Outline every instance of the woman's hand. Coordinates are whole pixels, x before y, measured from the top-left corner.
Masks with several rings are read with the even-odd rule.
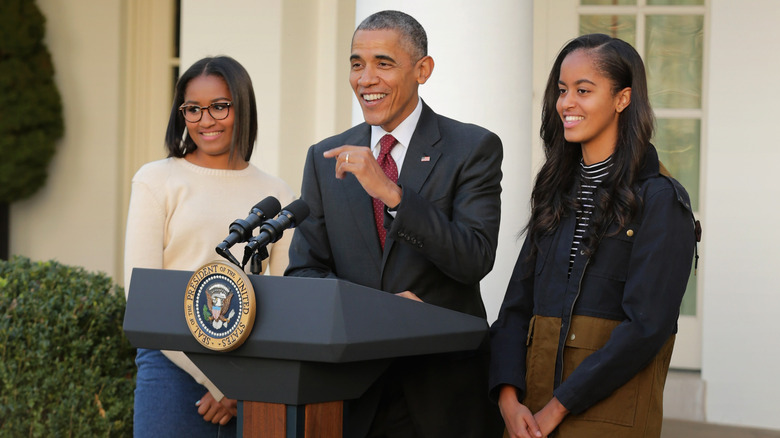
[[[545,436],[549,435],[563,420],[569,412],[559,401],[555,396],[541,410],[534,415],[535,420],[540,427],[542,432]]]
[[[498,404],[510,438],[539,438],[543,437],[542,432],[533,415],[529,409],[518,401],[516,387],[509,385],[504,385],[500,391]]]
[[[237,402],[238,401],[224,397],[219,402],[215,400],[211,393],[207,392],[196,404],[198,407],[198,413],[203,416],[203,419],[214,424],[226,425],[233,417],[237,415]]]

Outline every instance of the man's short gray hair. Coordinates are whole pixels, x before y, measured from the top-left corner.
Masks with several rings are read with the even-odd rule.
[[[427,35],[424,29],[417,20],[405,13],[398,11],[390,10],[386,10],[372,14],[361,22],[358,26],[355,32],[362,30],[368,31],[375,30],[384,30],[388,29],[398,31],[401,35],[402,39],[408,44],[409,53],[415,62],[427,55]]]

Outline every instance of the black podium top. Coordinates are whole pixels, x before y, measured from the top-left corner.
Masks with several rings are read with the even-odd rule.
[[[250,275],[257,306],[254,328],[244,344],[231,352],[214,352],[200,345],[190,332],[184,318],[184,294],[192,272],[135,268],[132,275],[124,323],[125,334],[135,347],[184,351],[227,396],[237,399],[297,404],[357,397],[384,368],[389,358],[476,349],[486,337],[488,325],[484,319],[404,298],[341,280]],[[368,382],[359,382],[360,369],[372,368],[364,377]],[[362,388],[347,388],[351,381]]]

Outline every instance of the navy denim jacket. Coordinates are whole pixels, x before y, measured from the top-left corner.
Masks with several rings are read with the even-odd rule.
[[[629,380],[653,359],[670,336],[676,332],[680,305],[690,273],[697,237],[688,194],[676,180],[660,175],[657,153],[652,145],[648,149],[638,183],[637,193],[641,201],[639,214],[623,229],[612,223],[593,256],[577,254],[569,277],[569,260],[576,219],[574,212],[564,217],[555,232],[540,239],[535,257],[529,260],[530,244],[527,237],[520,253],[497,320],[491,327],[491,349],[490,396],[496,401],[501,384],[509,384],[518,388],[518,397],[522,401],[526,391],[526,342],[531,318],[535,315],[561,318],[553,395],[572,413],[579,413],[606,397]],[[561,358],[571,319],[575,314],[620,321],[604,346],[594,352],[562,382]]]

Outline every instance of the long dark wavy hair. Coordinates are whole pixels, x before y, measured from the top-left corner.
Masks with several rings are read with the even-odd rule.
[[[196,62],[185,71],[177,82],[165,137],[165,144],[169,157],[176,157],[180,158],[195,150],[197,146],[188,135],[183,135],[186,130],[186,123],[179,107],[183,103],[187,87],[191,80],[200,76],[216,76],[221,78],[226,82],[232,98],[232,105],[229,111],[235,111],[232,142],[229,157],[231,161],[236,153],[246,161],[250,160],[257,136],[258,124],[256,101],[250,76],[243,66],[236,60],[228,56],[217,56],[204,58]]]
[[[615,221],[621,228],[629,223],[640,207],[640,201],[633,189],[654,129],[655,121],[649,101],[645,69],[640,56],[632,46],[621,40],[602,34],[591,34],[581,36],[568,42],[559,53],[550,73],[543,98],[541,134],[546,160],[536,178],[531,199],[532,212],[526,231],[534,244],[544,235],[553,232],[558,226],[564,216],[578,207],[576,195],[582,151],[579,143],[565,141],[563,124],[555,106],[559,97],[559,79],[563,60],[573,52],[582,50],[589,56],[597,70],[612,83],[613,95],[627,87],[631,87],[631,102],[618,116],[618,134],[610,171],[594,194],[595,207],[591,218],[588,236],[582,244],[586,254],[592,254],[610,223]]]

